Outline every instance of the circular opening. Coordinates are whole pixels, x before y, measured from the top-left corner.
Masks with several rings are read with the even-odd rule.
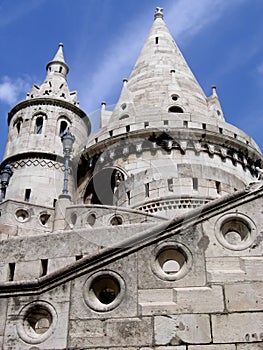
[[[187,261],[187,257],[186,255],[181,249],[177,248],[172,248],[170,249],[165,249],[158,254],[157,259],[160,266],[163,272],[170,275],[178,273],[182,268],[186,262]]]
[[[45,302],[41,301],[37,301],[25,306],[21,311],[18,319],[17,328],[18,334],[21,338],[21,339],[30,344],[35,344],[40,343],[44,341],[51,335],[54,330],[56,323],[57,319],[57,315],[55,311],[51,305]]]
[[[215,226],[215,234],[217,239],[220,244],[226,248],[233,250],[243,250],[249,247],[253,242],[256,237],[257,230],[255,225],[251,219],[245,215],[241,213],[229,213],[219,218]]]
[[[121,105],[121,109],[124,110],[126,109],[127,105],[128,104],[124,103]]]
[[[35,306],[30,310],[26,316],[25,321],[25,327],[28,327],[29,332],[34,332],[37,334],[43,334],[47,332],[50,327],[52,321],[52,317],[48,310],[40,306]]]
[[[25,221],[29,220],[29,218],[30,216],[28,211],[24,209],[20,209],[16,211],[15,215],[17,220],[21,222],[27,222]]]
[[[120,291],[120,286],[117,280],[111,277],[107,276],[103,277],[99,277],[94,280],[90,288],[91,290],[101,303],[107,305],[111,303],[115,300],[118,295]]]
[[[93,213],[92,213],[88,215],[87,220],[88,224],[91,226],[93,226],[95,224],[96,220],[96,215]]]
[[[118,216],[115,216],[111,219],[110,224],[114,226],[115,225],[122,225],[123,221],[122,217]]]
[[[93,275],[86,281],[84,291],[84,297],[85,301],[89,307],[96,311],[103,311],[103,312],[111,310],[119,305],[124,295],[125,290],[125,286],[124,282],[120,276],[112,271],[104,271],[102,272],[98,272]]]
[[[190,252],[186,247],[179,243],[172,242],[170,243],[165,242],[157,247],[154,252],[154,258],[152,266],[153,270],[157,275],[159,277],[166,280],[170,281],[174,281],[179,279],[185,276],[190,269],[192,264],[192,256]]]
[[[179,97],[177,94],[173,94],[172,96],[171,94],[171,97],[173,101],[177,101]]]
[[[243,221],[239,219],[232,219],[223,223],[221,227],[221,231],[224,238],[230,245],[238,245],[242,243],[247,239],[249,238],[251,230],[249,226]]]
[[[218,109],[217,111],[217,115],[220,116],[221,114],[221,113]]]

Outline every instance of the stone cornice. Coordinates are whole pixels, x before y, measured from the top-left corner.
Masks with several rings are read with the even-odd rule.
[[[81,118],[82,118],[87,125],[90,131],[90,122],[88,117],[85,112],[76,106],[71,103],[68,102],[60,99],[49,98],[45,97],[46,98],[36,98],[25,100],[21,102],[14,106],[8,114],[8,124],[9,126],[11,120],[15,113],[16,113],[20,110],[30,106],[47,105],[51,105],[65,108],[73,112]]]

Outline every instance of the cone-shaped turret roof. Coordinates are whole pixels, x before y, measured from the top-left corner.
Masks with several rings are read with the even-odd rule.
[[[189,113],[192,115],[201,115],[205,117],[209,115],[207,98],[173,39],[163,19],[162,8],[157,8],[154,17],[154,22],[140,54],[127,82],[124,87],[119,100],[112,115],[111,122],[121,120],[124,113],[136,120],[144,116],[160,116],[170,112],[174,113],[179,112]],[[126,110],[122,110],[126,104]],[[127,102],[127,95],[129,98]]]
[[[70,92],[69,89],[66,78],[69,70],[69,68],[65,61],[63,51],[63,45],[61,42],[57,51],[53,59],[47,64],[46,69],[47,73],[46,77],[44,81],[40,86],[34,85],[31,91],[27,98],[37,98],[41,97],[61,99],[74,104],[74,105],[78,105],[77,96],[77,92]]]

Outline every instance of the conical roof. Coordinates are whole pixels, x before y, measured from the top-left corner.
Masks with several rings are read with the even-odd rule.
[[[130,115],[131,119],[139,119],[145,116],[160,116],[170,111],[190,113],[194,115],[199,115],[206,116],[208,112],[207,105],[207,98],[173,39],[163,19],[162,9],[157,8],[155,14],[155,19],[141,52],[126,84],[118,102],[112,115],[111,122],[116,121],[121,118],[124,113]],[[127,107],[124,112],[122,108],[126,103]],[[126,100],[127,96],[129,96],[128,105]]]

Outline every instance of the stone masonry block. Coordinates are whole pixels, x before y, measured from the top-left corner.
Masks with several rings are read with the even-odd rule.
[[[263,298],[263,282],[252,282],[248,283],[239,283],[227,285],[225,287],[226,306],[229,311],[257,311],[262,310]]]
[[[154,341],[156,345],[180,345],[181,342],[185,342],[189,344],[196,344],[201,343],[205,344],[211,342],[211,336],[209,316],[204,314],[192,315],[187,315],[183,314],[181,315],[176,315],[156,316],[154,319]]]
[[[237,346],[236,350],[262,350],[263,348],[263,344],[261,343],[252,343],[248,344],[237,344]]]
[[[218,345],[214,344],[210,345],[192,345],[188,346],[188,350],[236,350],[236,348],[234,344],[220,344],[222,345],[217,344]]]
[[[75,349],[76,348],[92,348],[92,347],[105,349],[105,347],[112,349],[118,346],[148,346],[152,344],[152,338],[153,334],[151,318],[147,317],[142,319],[134,318],[119,319],[97,320],[75,320],[70,323],[69,336],[69,348]],[[86,337],[82,337],[84,333]]]
[[[155,289],[141,290],[139,294],[139,302],[143,315],[175,313],[186,313],[223,312],[224,308],[223,295],[222,286],[213,286],[211,287],[193,287],[185,288],[163,289]]]
[[[212,327],[213,339],[215,343],[234,343],[247,342],[263,341],[263,334],[262,330],[263,318],[263,313],[256,312],[252,313],[239,313],[219,315],[212,315]]]

